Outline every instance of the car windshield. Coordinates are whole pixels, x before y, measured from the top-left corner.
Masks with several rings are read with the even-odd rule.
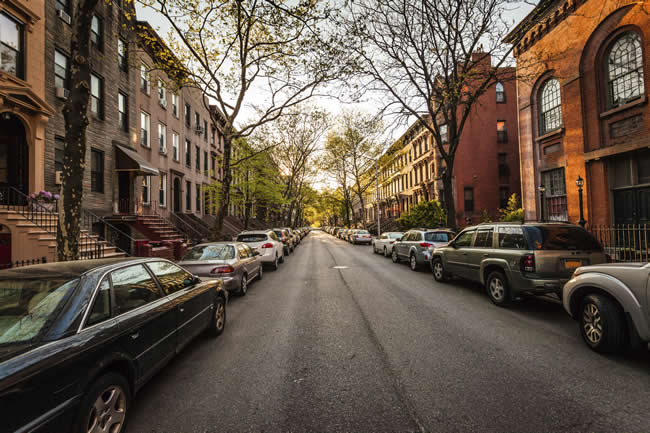
[[[38,336],[55,317],[67,294],[74,290],[80,279],[58,279],[54,278],[50,280],[37,279],[5,280],[0,283],[0,344],[20,344],[28,342]]]
[[[197,246],[193,248],[183,257],[183,261],[198,260],[227,260],[235,258],[235,251],[233,245],[226,245],[220,244],[218,245],[209,245]]]
[[[530,243],[535,250],[579,250],[602,251],[602,247],[596,239],[585,230],[579,227],[565,226],[530,226],[526,228]]]
[[[267,235],[265,234],[242,234],[237,237],[237,241],[242,242],[261,242],[267,240]]]
[[[389,239],[400,239],[403,235],[403,233],[391,233],[388,235]]]
[[[426,233],[425,234],[425,240],[431,242],[448,242],[452,239],[450,233],[446,232],[428,232]]]

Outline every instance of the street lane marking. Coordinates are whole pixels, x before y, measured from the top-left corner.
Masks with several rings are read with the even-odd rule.
[[[333,269],[348,269],[348,267],[346,266],[334,266]]]

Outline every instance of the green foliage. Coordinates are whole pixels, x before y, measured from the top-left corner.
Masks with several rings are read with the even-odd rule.
[[[412,208],[410,212],[397,219],[397,221],[401,228],[405,230],[416,227],[423,227],[432,228],[439,227],[445,224],[446,218],[446,214],[440,203],[436,200],[432,200],[419,203]]]
[[[508,222],[523,221],[523,210],[521,206],[520,200],[517,194],[512,194],[509,199],[506,209],[499,209],[500,217],[500,221]]]
[[[491,217],[489,213],[485,208],[482,212],[481,217],[481,222],[485,223],[492,222],[492,221]]]

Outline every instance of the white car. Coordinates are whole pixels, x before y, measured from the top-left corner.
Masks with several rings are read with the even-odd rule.
[[[261,230],[257,231],[245,231],[240,233],[237,237],[236,241],[246,243],[255,251],[259,252],[260,256],[259,257],[262,263],[271,266],[272,269],[277,270],[279,266],[279,263],[284,263],[284,245],[274,232],[273,230]]]
[[[403,232],[387,232],[382,234],[374,240],[373,245],[373,253],[380,253],[387,257],[391,255],[392,248],[392,244],[397,240],[401,239],[404,234]]]

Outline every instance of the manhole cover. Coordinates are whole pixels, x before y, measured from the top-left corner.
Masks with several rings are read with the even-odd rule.
[[[333,269],[348,269],[348,267],[346,266],[334,266]]]

